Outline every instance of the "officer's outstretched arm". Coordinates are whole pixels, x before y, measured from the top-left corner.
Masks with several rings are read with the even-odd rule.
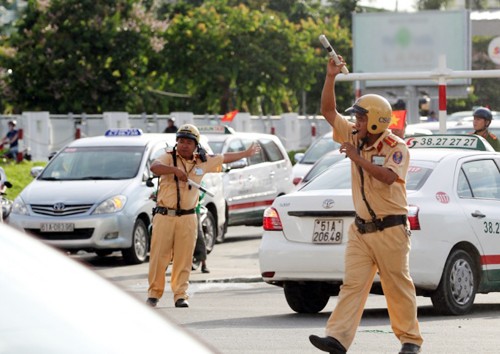
[[[239,152],[228,152],[224,154],[223,155],[224,158],[223,163],[228,163],[236,161],[246,157],[249,157],[260,151],[260,146],[259,144],[254,142],[247,150]]]

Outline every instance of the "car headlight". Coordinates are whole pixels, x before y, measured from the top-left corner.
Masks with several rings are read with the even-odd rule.
[[[16,197],[12,205],[11,214],[28,215],[30,214],[26,205],[20,196],[19,196],[17,197]]]
[[[115,213],[121,211],[124,207],[126,203],[127,199],[125,196],[119,195],[110,198],[104,201],[97,207],[93,213],[94,214],[106,214]]]

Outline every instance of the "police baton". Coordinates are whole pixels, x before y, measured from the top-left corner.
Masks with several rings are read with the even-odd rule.
[[[196,188],[210,196],[212,197],[216,196],[211,192],[209,191],[199,184],[198,184],[190,179],[187,180],[189,181],[187,181],[189,185]]]

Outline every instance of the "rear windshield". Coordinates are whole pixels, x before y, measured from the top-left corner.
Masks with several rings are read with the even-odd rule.
[[[38,179],[47,180],[95,180],[118,179],[129,179],[135,177],[138,173],[145,147],[114,146],[110,147],[101,147],[68,147],[54,157],[40,175]]]
[[[340,144],[336,142],[330,137],[325,138],[323,137],[315,142],[310,146],[301,160],[300,163],[305,164],[313,164],[320,158],[327,153],[331,151],[336,150],[340,147]]]
[[[351,165],[350,160],[346,160],[333,165],[325,171],[314,178],[300,190],[310,190],[333,189],[351,189]],[[408,173],[406,183],[407,190],[419,190],[428,178],[434,168],[434,164],[424,161],[411,161],[408,169]]]

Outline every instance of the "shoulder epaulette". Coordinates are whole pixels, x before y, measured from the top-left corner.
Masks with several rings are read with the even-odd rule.
[[[389,136],[388,136],[383,139],[383,140],[385,143],[391,147],[395,147],[398,143],[398,141]]]
[[[489,133],[489,134],[492,139],[497,140],[497,136],[491,133]]]

